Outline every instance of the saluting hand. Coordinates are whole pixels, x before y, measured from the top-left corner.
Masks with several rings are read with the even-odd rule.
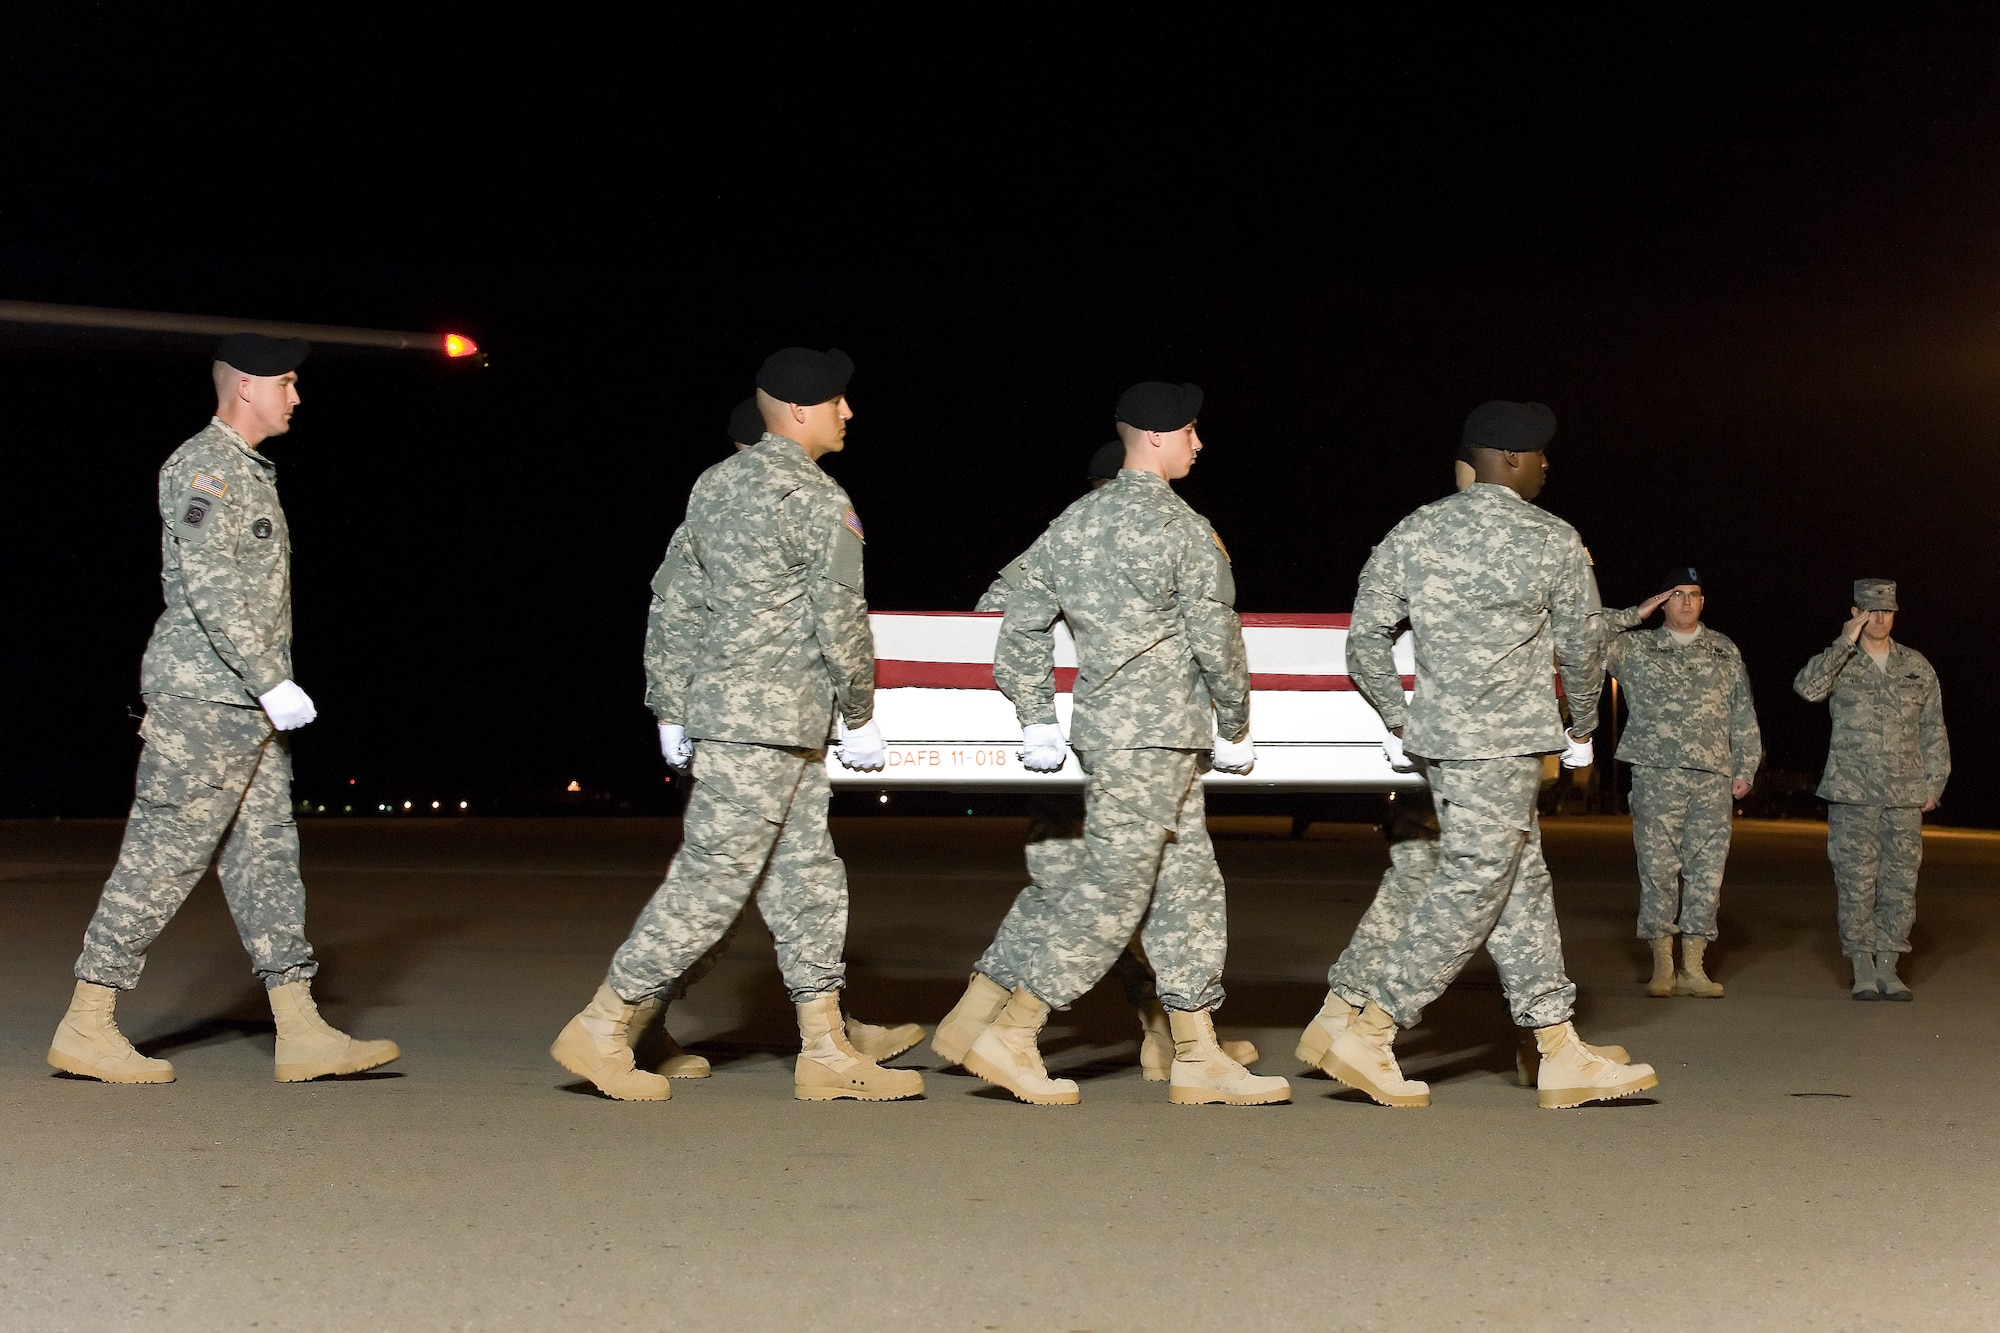
[[[1673,594],[1674,589],[1668,589],[1641,603],[1637,609],[1638,616],[1642,620],[1647,619],[1659,609]]]
[[[1868,620],[1868,612],[1860,611],[1845,623],[1842,632],[1843,639],[1850,644],[1856,643]]]

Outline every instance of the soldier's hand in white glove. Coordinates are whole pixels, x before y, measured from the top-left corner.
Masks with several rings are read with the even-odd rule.
[[[1578,738],[1571,734],[1565,732],[1566,745],[1561,755],[1560,763],[1563,768],[1578,769],[1589,767],[1594,763],[1594,746],[1590,737]]]
[[[687,769],[691,763],[694,752],[693,742],[687,737],[684,726],[680,724],[660,723],[659,728],[661,749],[666,762],[675,769]]]
[[[1417,762],[1407,755],[1402,736],[1394,732],[1390,732],[1385,735],[1382,748],[1386,759],[1393,772],[1406,773],[1415,771],[1418,766]]]
[[[1235,774],[1248,774],[1255,764],[1254,744],[1247,734],[1241,741],[1230,741],[1217,736],[1212,753],[1212,766],[1219,771]]]
[[[1024,767],[1037,772],[1055,772],[1061,770],[1068,756],[1067,746],[1059,724],[1029,724],[1023,728],[1023,748],[1018,752],[1020,761]]]
[[[872,718],[857,729],[849,729],[843,719],[839,722],[839,744],[837,752],[840,762],[848,768],[860,771],[882,770],[886,765],[886,746],[876,721]]]
[[[277,731],[289,731],[302,727],[316,719],[316,709],[308,695],[291,680],[287,679],[258,697],[258,701]]]

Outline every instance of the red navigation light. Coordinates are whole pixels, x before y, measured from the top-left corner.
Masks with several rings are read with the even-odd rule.
[[[445,354],[453,359],[476,355],[479,349],[474,341],[462,335],[449,333],[444,336],[443,347]]]

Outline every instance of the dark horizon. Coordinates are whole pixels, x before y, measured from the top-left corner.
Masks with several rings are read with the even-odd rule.
[[[1635,603],[1676,563],[1710,570],[1708,620],[1743,646],[1774,772],[1818,774],[1827,717],[1791,694],[1791,675],[1839,629],[1856,576],[1900,580],[1898,635],[1939,667],[1957,767],[1938,822],[2000,824],[1999,728],[1976,685],[2000,591],[1983,530],[2000,475],[2000,110],[1992,20],[1947,7],[1760,28],[1719,13],[1646,25],[1199,29],[1117,42],[1083,29],[984,32],[981,44],[829,21],[798,48],[778,28],[610,33],[589,25],[474,37],[447,24],[197,33],[155,15],[9,20],[9,164],[0,215],[0,297],[470,333],[492,354],[489,368],[317,349],[292,434],[271,444],[296,547],[297,673],[322,715],[297,741],[299,797],[322,800],[345,782],[475,802],[579,784],[650,810],[666,790],[639,678],[646,586],[696,473],[723,454],[726,415],[771,347],[841,345],[857,360],[850,449],[829,462],[869,525],[869,601],[882,610],[963,608],[1075,493],[1120,388],[1137,378],[1192,378],[1206,388],[1204,459],[1181,489],[1228,540],[1245,611],[1345,611],[1367,549],[1405,512],[1443,492],[1463,414],[1486,397],[1539,398],[1560,417],[1546,506],[1579,526],[1610,605]],[[130,799],[139,654],[158,605],[155,470],[208,416],[203,344],[0,333],[1,439],[32,487],[16,500],[18,648],[5,667],[17,718],[0,747],[0,815],[119,814]],[[224,92],[188,72],[235,58],[242,84]]]

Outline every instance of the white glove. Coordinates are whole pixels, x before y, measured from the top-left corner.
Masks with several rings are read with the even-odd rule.
[[[1024,767],[1037,772],[1058,772],[1064,767],[1068,754],[1066,741],[1058,724],[1028,724],[1023,729],[1023,747],[1018,753],[1020,761]]]
[[[1240,741],[1230,741],[1217,736],[1212,753],[1212,766],[1219,771],[1236,774],[1248,774],[1255,764],[1254,744],[1247,735]]]
[[[1407,755],[1402,737],[1392,732],[1385,735],[1382,748],[1386,759],[1392,770],[1399,773],[1415,772],[1419,766],[1416,760]]]
[[[876,721],[872,718],[858,729],[850,730],[842,719],[839,724],[839,743],[837,754],[841,763],[849,769],[875,771],[886,767],[886,746]]]
[[[1579,769],[1589,767],[1594,763],[1594,744],[1589,738],[1579,739],[1565,732],[1566,745],[1561,755],[1560,764],[1565,769]]]
[[[316,709],[308,695],[289,678],[257,698],[276,730],[289,731],[302,727],[316,719]]]
[[[661,749],[666,762],[675,769],[687,769],[691,763],[694,753],[694,743],[688,739],[683,724],[661,723],[659,727]]]

